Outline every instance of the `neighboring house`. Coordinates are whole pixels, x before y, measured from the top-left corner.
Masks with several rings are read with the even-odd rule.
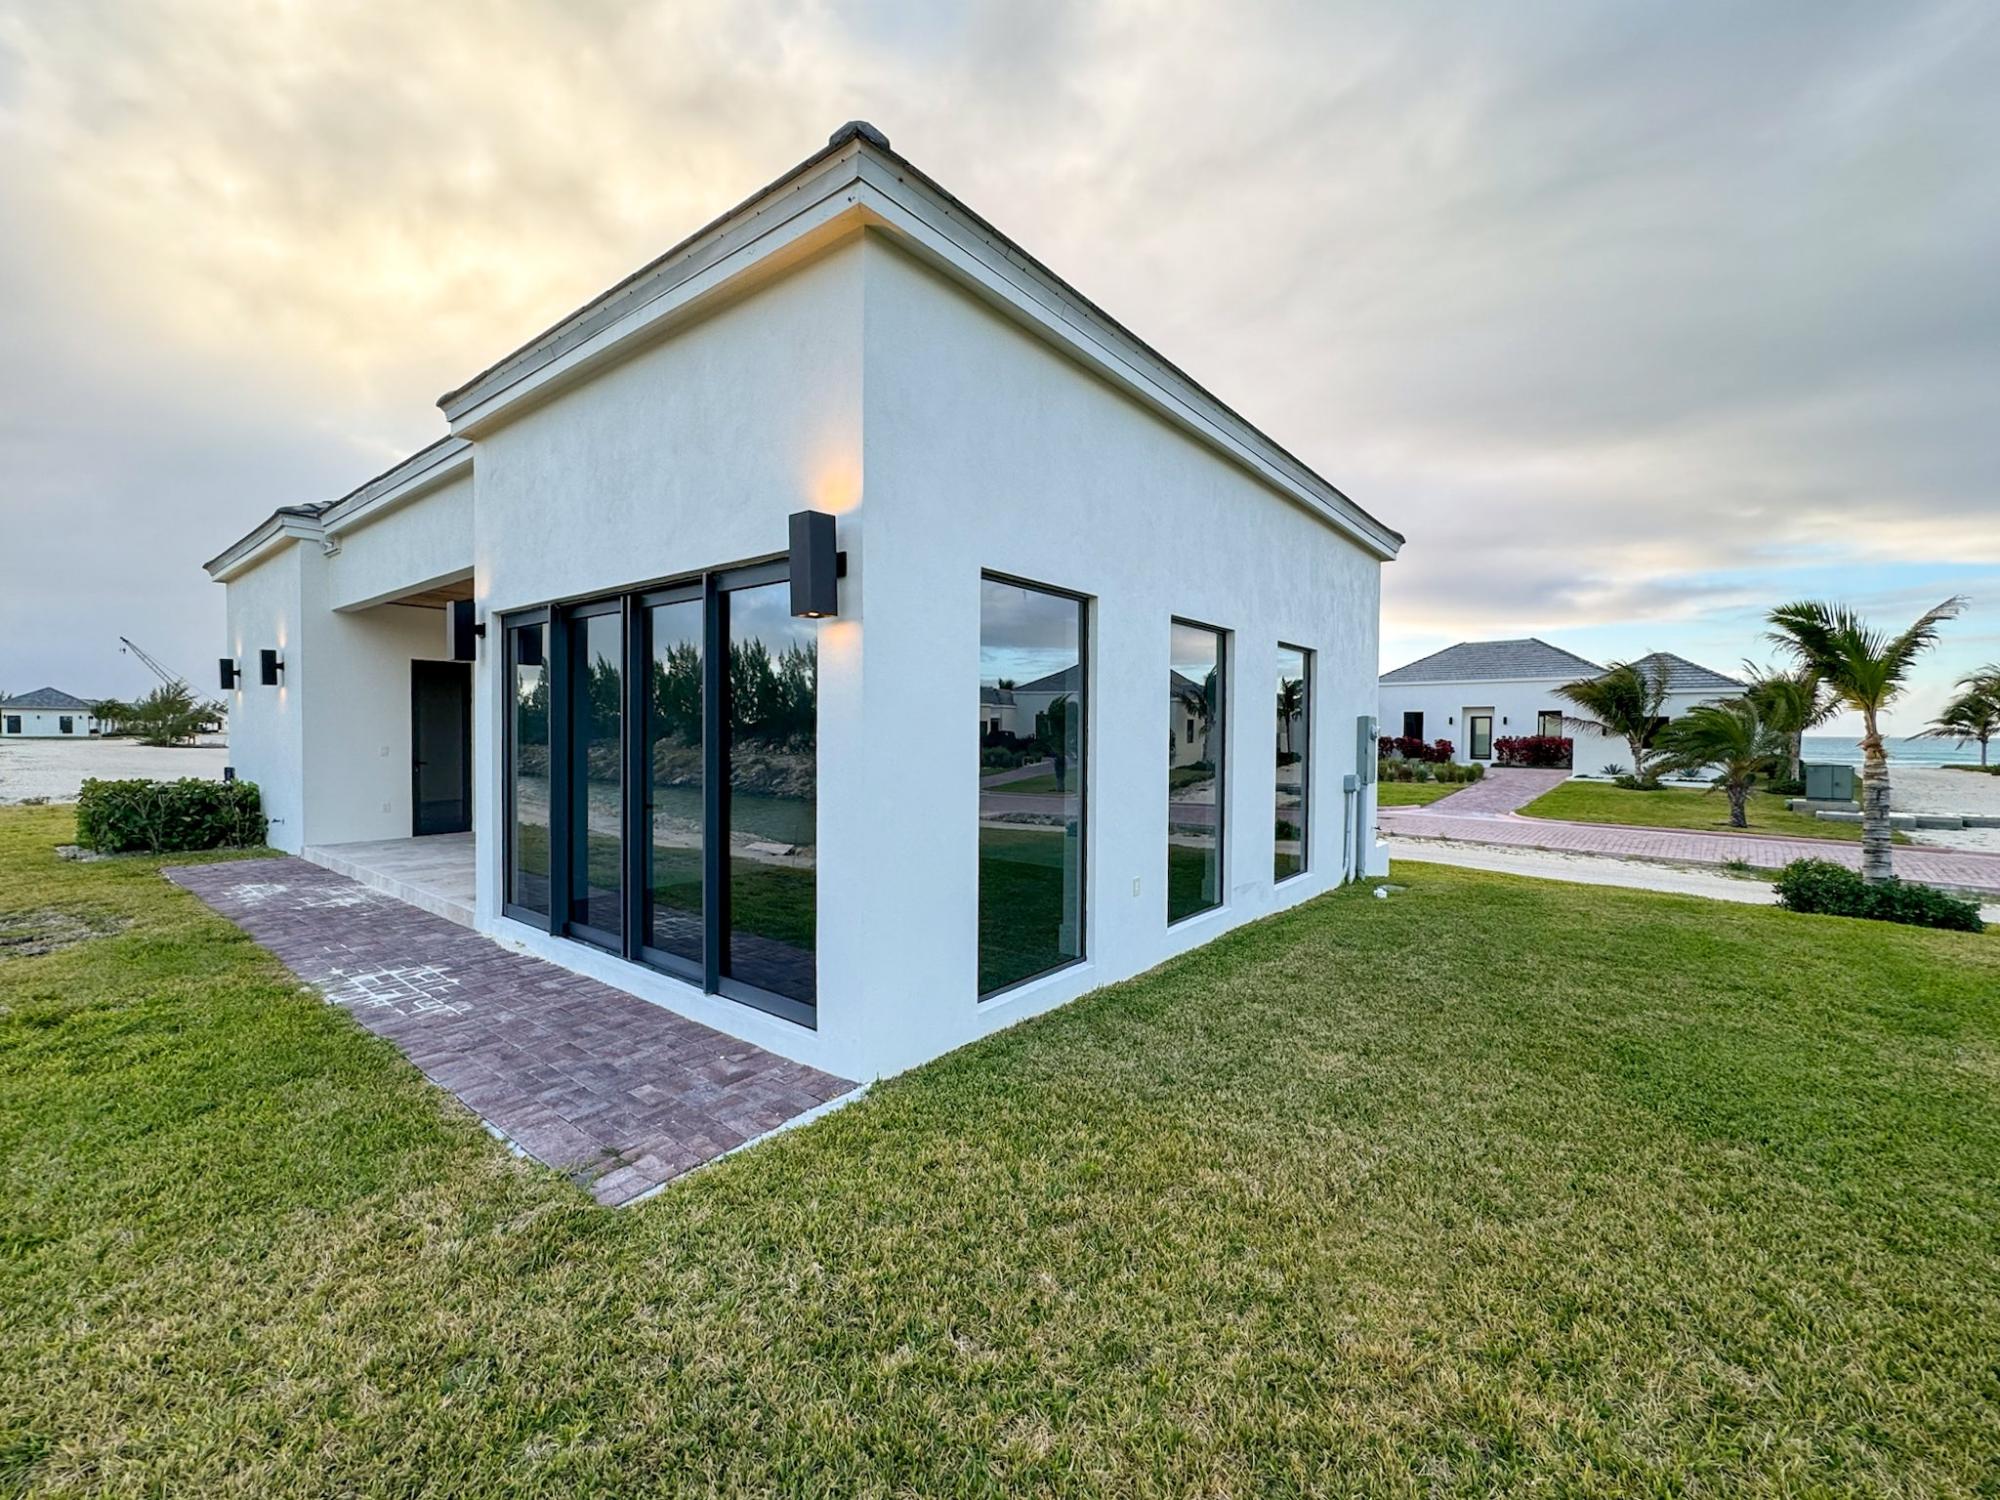
[[[1495,739],[1555,734],[1572,739],[1572,766],[1578,774],[1600,774],[1610,765],[1629,771],[1630,751],[1622,739],[1605,737],[1565,724],[1566,717],[1579,711],[1557,691],[1567,683],[1604,673],[1606,667],[1536,638],[1460,643],[1381,675],[1379,681],[1381,734],[1451,742],[1458,762],[1493,763]],[[1742,693],[1745,684],[1669,653],[1654,653],[1636,663],[1646,672],[1664,662],[1669,692],[1661,713],[1661,724],[1680,716],[1697,703],[1712,702]]]
[[[206,566],[226,586],[233,762],[263,789],[273,845],[328,860],[327,846],[469,829],[477,929],[779,1052],[857,1079],[896,1071],[1150,965],[1385,863],[1355,725],[1374,711],[1380,572],[1402,541],[857,123],[790,173],[441,400],[451,435],[335,502],[282,508]],[[1160,700],[1187,633],[1224,663],[1226,771],[1214,806],[1170,811]],[[978,682],[982,717],[1024,732],[1066,691],[1076,747],[1058,783],[988,798],[976,734],[934,708]],[[1279,882],[1274,682],[1306,650],[1309,740],[1300,874]],[[1065,662],[1003,700],[996,681]]]
[[[85,737],[100,733],[100,723],[89,713],[90,703],[52,687],[43,688],[0,700],[0,737]]]

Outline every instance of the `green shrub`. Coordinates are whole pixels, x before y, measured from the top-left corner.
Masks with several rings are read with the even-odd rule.
[[[1854,917],[1978,933],[1984,928],[1977,904],[1925,885],[1892,880],[1870,886],[1856,871],[1826,859],[1799,859],[1785,866],[1774,884],[1781,906],[1793,911]]]
[[[148,779],[104,780],[92,778],[83,782],[77,806],[78,843],[101,853],[189,851],[261,844],[267,833],[256,784],[242,781],[224,782],[185,778],[169,782]]]

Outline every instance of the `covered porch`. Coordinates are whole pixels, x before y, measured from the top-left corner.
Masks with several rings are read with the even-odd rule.
[[[302,855],[307,861],[385,895],[465,927],[475,926],[477,838],[471,831],[364,841],[305,847]]]

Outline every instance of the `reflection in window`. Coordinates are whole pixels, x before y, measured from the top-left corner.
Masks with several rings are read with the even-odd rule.
[[[1083,955],[1084,733],[1086,714],[1085,607],[1082,601],[1009,582],[981,580],[979,895],[978,985],[982,996],[1075,961]]]
[[[727,919],[723,974],[806,1005],[815,1003],[817,622],[791,616],[788,581],[737,589],[721,595],[727,648],[724,762],[728,768],[726,829]]]
[[[1278,650],[1276,685],[1276,764],[1274,880],[1282,880],[1307,869],[1307,827],[1310,743],[1310,653],[1298,648],[1281,645]]]
[[[507,630],[507,663],[512,686],[508,792],[510,825],[507,903],[546,916],[550,913],[549,866],[550,689],[546,655],[547,625],[539,623]]]
[[[623,720],[622,614],[615,609],[576,617],[570,625],[572,655],[569,697],[572,722],[570,921],[614,942],[622,932],[622,828],[623,824],[621,728]]]
[[[703,768],[703,602],[698,596],[647,608],[646,763],[647,797],[644,817],[647,907],[645,941],[651,948],[698,965],[703,961],[703,832],[705,816]]]
[[[1169,681],[1169,748],[1167,784],[1168,843],[1167,912],[1170,923],[1219,905],[1222,898],[1222,844],[1226,689],[1222,632],[1176,620],[1172,623]]]

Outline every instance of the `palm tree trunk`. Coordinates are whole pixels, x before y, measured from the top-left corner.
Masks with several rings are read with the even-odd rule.
[[[1732,827],[1747,828],[1747,798],[1751,785],[1747,782],[1732,782],[1726,787],[1730,805],[1730,822]]]
[[[1862,777],[1863,848],[1862,871],[1864,882],[1877,883],[1893,879],[1893,859],[1889,819],[1890,799],[1890,775],[1885,749],[1871,713],[1867,718],[1865,733],[1861,743],[1864,759]]]
[[[1788,736],[1789,761],[1788,770],[1788,780],[1799,783],[1802,779],[1802,752],[1803,730],[1794,730]]]

